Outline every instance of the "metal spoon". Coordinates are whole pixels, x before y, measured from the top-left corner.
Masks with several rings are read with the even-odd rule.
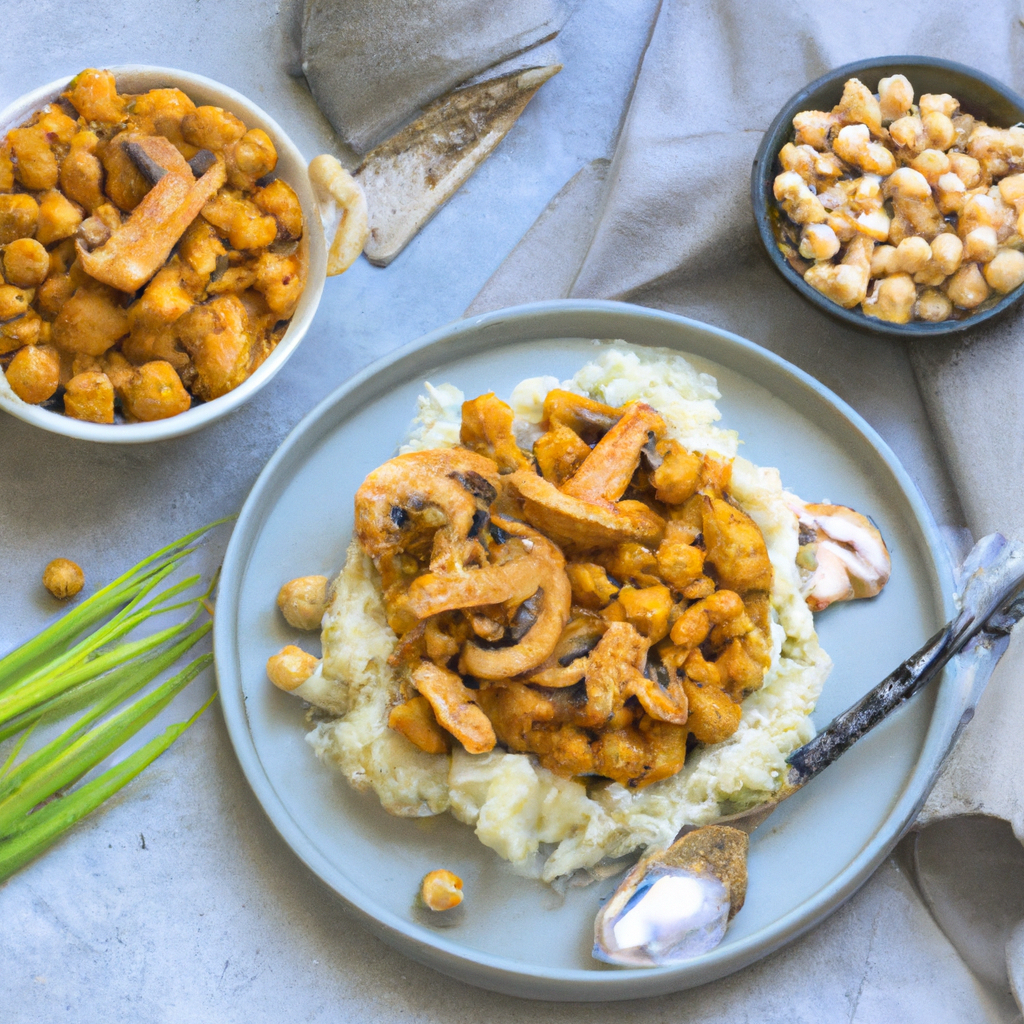
[[[979,541],[960,568],[959,613],[915,653],[854,705],[839,715],[813,739],[786,758],[790,768],[775,798],[722,819],[710,826],[684,825],[670,848],[644,857],[605,903],[595,921],[594,957],[607,962],[632,966],[662,966],[676,964],[708,952],[722,941],[729,921],[741,907],[746,889],[746,858],[749,836],[780,804],[836,760],[858,740],[918,692],[955,659],[964,690],[962,717],[950,740],[947,755],[971,717],[993,669],[1007,647],[1013,626],[1024,616],[1024,545],[993,534]]]

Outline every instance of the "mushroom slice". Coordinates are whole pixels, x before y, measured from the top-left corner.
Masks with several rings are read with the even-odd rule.
[[[486,650],[470,642],[463,647],[459,671],[485,680],[505,679],[522,675],[542,665],[552,653],[569,618],[571,607],[571,589],[565,570],[564,556],[557,547],[540,534],[520,524],[496,517],[495,522],[502,529],[532,542],[531,558],[537,566],[540,604],[535,620],[520,641],[511,647]]]
[[[471,552],[479,548],[479,542],[470,539],[475,535],[480,501],[496,491],[499,481],[498,468],[492,460],[467,450],[454,448],[411,452],[393,458],[369,474],[355,495],[355,530],[361,544],[380,569],[380,560],[386,555],[397,554],[408,546],[411,514],[421,512],[430,506],[439,510],[445,521],[437,529],[442,542],[435,537],[431,570],[458,571]]]
[[[880,531],[864,516],[849,507],[827,504],[809,504],[791,496],[788,505],[797,516],[800,526],[802,544],[797,555],[797,564],[810,573],[801,590],[807,603],[813,611],[821,611],[833,602],[876,596],[890,578],[891,560]]]
[[[101,246],[89,252],[80,240],[75,245],[82,268],[92,277],[123,292],[133,292],[147,282],[165,262],[173,248],[207,202],[224,183],[226,175],[225,163],[220,158],[197,182],[179,152],[162,138],[142,136],[130,143],[155,166],[163,167],[167,172],[152,187],[126,221]],[[165,149],[169,147],[177,157],[175,161]]]
[[[642,402],[636,402],[627,407],[621,418],[600,440],[578,470],[561,488],[564,494],[587,501],[617,501],[626,490],[639,463],[642,449],[654,438],[658,437],[665,429],[664,421],[654,409]]]
[[[484,753],[493,749],[497,740],[490,721],[477,703],[473,692],[467,688],[457,674],[424,660],[413,670],[411,678],[415,688],[429,702],[439,724],[461,742],[467,751],[472,754]]]
[[[523,500],[523,518],[538,529],[557,540],[587,547],[609,546],[630,540],[657,545],[664,531],[664,520],[641,502],[586,501],[564,493],[548,481],[529,470],[520,470],[504,478],[507,486]]]

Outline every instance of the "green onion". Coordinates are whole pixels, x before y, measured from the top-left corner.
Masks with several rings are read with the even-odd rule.
[[[170,746],[178,736],[193,724],[213,701],[217,695],[213,695],[189,720],[170,726],[160,735],[92,781],[60,799],[53,802],[33,814],[29,825],[11,839],[0,843],[0,883],[6,879],[53,843],[61,834],[122,788]]]
[[[57,839],[62,833],[133,779],[199,717],[213,698],[185,722],[179,722],[95,778],[86,777],[161,712],[212,660],[212,654],[201,655],[156,688],[145,689],[211,631],[212,623],[193,624],[208,604],[217,577],[200,596],[183,596],[201,580],[197,575],[173,583],[168,578],[194,549],[193,542],[225,519],[195,531],[156,552],[70,611],[32,639],[0,659],[0,742],[17,737],[0,768],[0,883]],[[132,631],[153,617],[191,607],[187,618],[137,639],[125,639]],[[32,736],[72,713],[80,713],[78,719],[18,761]]]

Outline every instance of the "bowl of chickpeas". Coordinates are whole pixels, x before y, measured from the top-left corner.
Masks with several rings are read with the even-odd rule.
[[[191,433],[239,407],[279,371],[307,331],[322,294],[328,251],[305,159],[277,123],[245,96],[202,76],[148,65],[84,71],[32,91],[0,112],[0,409],[55,433],[93,441],[136,444]]]
[[[947,60],[919,56],[889,56],[850,64],[832,71],[800,91],[781,110],[764,137],[752,167],[751,191],[756,223],[768,255],[787,282],[823,311],[861,329],[893,335],[930,336],[966,331],[1005,311],[1024,294],[1024,99],[990,76]]]

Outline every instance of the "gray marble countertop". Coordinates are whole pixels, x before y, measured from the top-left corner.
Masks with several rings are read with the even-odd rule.
[[[273,831],[245,783],[215,705],[174,747],[108,805],[0,888],[0,1021],[470,1021],[609,1022],[627,1015],[638,1021],[929,1021],[1002,1020],[916,898],[898,859],[891,859],[854,899],[816,930],[752,968],[703,990],[632,1003],[597,1006],[528,1002],[471,989],[403,958],[355,926]],[[595,158],[609,157],[658,0],[584,0],[560,37],[566,70],[544,87],[496,153],[387,270],[360,261],[345,276],[328,281],[315,323],[280,375],[236,414],[190,437],[147,446],[96,446],[44,433],[0,414],[0,651],[35,632],[59,611],[38,583],[44,564],[60,554],[80,563],[92,587],[108,581],[134,561],[197,525],[237,511],[262,467],[292,427],[325,395],[375,358],[458,316],[567,179]],[[88,66],[149,63],[198,71],[250,96],[283,125],[306,156],[337,149],[332,133],[295,70],[298,9],[292,0],[118,0],[74,5],[56,0],[5,0],[0,107],[40,84]],[[917,446],[921,426],[893,421],[860,407],[900,454],[917,450],[916,474],[927,498],[940,510],[950,499],[942,471]],[[207,544],[195,564],[214,569],[229,538],[224,527]],[[193,708],[216,684],[208,672],[169,714]]]

